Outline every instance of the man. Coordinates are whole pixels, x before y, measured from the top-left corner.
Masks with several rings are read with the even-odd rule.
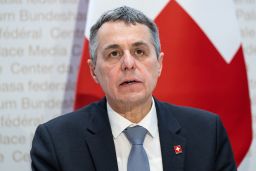
[[[160,49],[160,42],[156,25],[142,13],[129,7],[121,7],[105,13],[91,29],[90,38],[90,49],[91,57],[88,61],[92,77],[102,88],[105,93],[106,97],[77,111],[59,117],[39,126],[34,137],[31,151],[32,171],[127,171],[147,171],[179,171],[235,171],[236,167],[231,148],[226,132],[218,116],[205,111],[163,103],[152,97],[152,93],[157,83],[158,78],[161,74],[162,68],[163,54]],[[140,135],[142,137],[137,144],[132,141],[138,141]]]

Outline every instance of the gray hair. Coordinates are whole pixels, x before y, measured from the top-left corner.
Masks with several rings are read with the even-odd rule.
[[[89,45],[91,58],[94,64],[96,64],[96,52],[98,44],[97,41],[97,35],[98,31],[103,24],[107,22],[123,21],[124,22],[128,24],[132,24],[134,25],[137,23],[146,25],[150,30],[150,31],[152,38],[157,57],[158,57],[161,51],[158,28],[155,23],[144,14],[141,12],[137,10],[130,7],[124,6],[105,12],[90,29],[90,39],[89,37],[90,42]]]

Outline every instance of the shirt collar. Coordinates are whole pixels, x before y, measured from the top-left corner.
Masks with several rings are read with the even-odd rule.
[[[150,110],[144,118],[138,123],[133,123],[128,120],[121,115],[114,111],[109,104],[110,103],[107,103],[107,107],[108,115],[111,127],[112,133],[115,139],[116,138],[123,132],[124,128],[125,129],[128,127],[132,127],[138,125],[143,127],[146,128],[149,133],[153,138],[157,136],[158,126],[157,121],[157,117],[154,99],[152,97],[152,105]]]

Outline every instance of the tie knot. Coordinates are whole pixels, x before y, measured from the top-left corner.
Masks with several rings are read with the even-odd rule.
[[[147,130],[144,128],[140,126],[137,126],[133,127],[128,127],[128,128],[124,130],[124,132],[129,141],[134,145],[142,145],[144,141],[146,133],[147,133]]]

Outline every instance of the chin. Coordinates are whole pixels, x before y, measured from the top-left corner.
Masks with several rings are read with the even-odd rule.
[[[144,94],[140,94],[136,93],[138,94],[131,94],[121,98],[124,103],[126,102],[127,103],[142,103],[146,101],[147,101],[149,96]]]

